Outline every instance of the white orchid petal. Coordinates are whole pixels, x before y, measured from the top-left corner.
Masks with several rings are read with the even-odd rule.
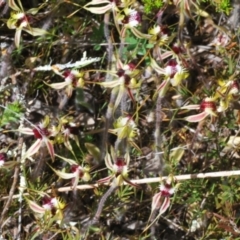
[[[71,179],[76,177],[76,173],[75,172],[73,173],[67,173],[60,171],[52,169],[54,170],[54,171],[60,178],[65,179]]]
[[[28,204],[31,209],[36,213],[44,214],[46,210],[46,209],[40,206],[36,203],[30,200],[28,200]]]
[[[185,118],[186,121],[191,122],[199,122],[206,118],[209,114],[210,113],[203,112],[202,113],[190,116]]]
[[[197,110],[200,109],[200,105],[198,104],[194,105],[189,105],[181,107],[181,109],[193,110]]]

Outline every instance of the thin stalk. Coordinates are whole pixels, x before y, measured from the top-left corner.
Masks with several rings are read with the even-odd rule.
[[[19,184],[19,196],[18,200],[19,204],[19,210],[18,225],[18,229],[17,240],[20,240],[21,238],[22,220],[22,210],[23,200],[24,191],[26,187],[26,180],[24,172],[25,159],[23,157],[24,154],[26,149],[24,144],[23,143],[23,137],[19,137],[18,152],[19,150],[18,154],[17,161],[20,162],[20,166],[19,179],[20,183]]]
[[[107,69],[110,71],[112,68],[113,49],[113,46],[110,34],[109,27],[110,16],[110,12],[106,12],[104,16],[104,34],[107,41],[107,48],[108,58],[107,56],[108,64]],[[111,74],[107,73],[106,76],[106,81],[111,81],[113,76]]]
[[[19,174],[20,166],[18,163],[15,167],[13,178],[13,180],[11,188],[9,192],[8,198],[6,203],[2,211],[0,218],[0,229],[2,229],[5,215],[8,211],[13,198],[13,196],[17,186]],[[19,162],[22,159],[18,159]]]
[[[115,91],[114,88],[111,92],[110,100],[108,106],[105,119],[105,123],[104,130],[102,138],[101,155],[101,159],[104,159],[106,151],[105,148],[108,141],[108,131],[112,124],[113,118],[114,108],[114,104],[117,97],[118,91]]]
[[[240,170],[235,170],[231,171],[224,171],[214,172],[202,173],[190,174],[180,175],[174,176],[174,180],[178,181],[182,181],[194,179],[216,178],[221,177],[219,178],[226,177],[239,176],[240,174]],[[130,181],[134,184],[141,184],[158,183],[169,178],[169,176],[164,176],[162,177],[149,178],[139,179],[132,179],[128,181]],[[99,184],[95,183],[97,184],[84,184],[76,186],[76,189],[81,190],[91,189],[100,187],[99,186]],[[73,191],[73,187],[62,187],[57,189],[56,190],[56,191],[61,192],[66,192]],[[0,199],[0,201],[5,201],[3,200],[9,199],[9,196],[5,196]],[[12,196],[12,200],[13,199],[19,198],[19,194],[17,194]],[[24,196],[28,196],[30,194],[25,192]],[[51,193],[52,191],[51,189],[47,191],[47,193]],[[123,182],[123,185],[127,185],[128,183]],[[108,184],[107,182],[106,185]]]
[[[156,107],[156,116],[155,131],[154,135],[155,139],[155,152],[158,153],[160,150],[162,140],[161,133],[161,129],[160,131],[162,119],[161,114],[162,116],[162,98],[159,93],[157,100]],[[159,164],[160,169],[160,173],[162,173],[164,168],[164,163],[162,157],[163,156],[159,154],[156,154],[155,157],[156,160]]]
[[[127,139],[126,138],[122,139],[117,138],[116,142],[115,140],[115,144],[114,148],[116,153],[117,151],[119,156],[124,156],[127,151],[128,153],[129,149],[128,149],[129,147],[127,141]]]
[[[119,56],[121,60],[123,56],[123,52],[125,44],[126,32],[126,28],[123,28],[121,32],[121,36],[119,37],[121,37],[121,41],[119,49]]]
[[[153,224],[150,229],[151,233],[152,238],[151,236],[151,238],[152,240],[156,238],[154,237],[155,235],[155,224]],[[157,210],[156,208],[153,212],[149,221],[150,221],[151,224],[155,218],[157,214]]]
[[[103,135],[102,140],[101,152],[102,154],[101,159],[104,159],[106,151],[105,150],[106,145],[108,138],[108,131],[112,124],[113,115],[114,111],[113,107],[117,97],[117,93],[119,93],[113,89],[111,92],[110,100],[108,106],[105,123]],[[106,76],[105,81],[111,81],[113,77],[111,73],[110,75],[109,72],[114,69],[112,69],[113,65],[113,45],[110,34],[109,28],[110,16],[110,12],[106,12],[104,16],[104,34],[107,41],[108,63],[107,69],[108,69]]]
[[[93,218],[91,222],[91,224],[94,224],[98,222],[103,209],[105,203],[107,199],[118,187],[119,186],[113,185],[112,184],[105,194],[102,197],[98,205],[98,209],[97,210],[94,217]]]
[[[182,181],[194,179],[214,178],[220,177],[224,177],[239,176],[240,174],[240,170],[235,170],[233,171],[224,171],[216,172],[200,173],[192,174],[180,175],[174,176],[174,179],[177,181]],[[141,184],[158,183],[169,178],[169,176],[164,176],[162,177],[149,178],[139,179],[132,179],[128,181],[130,181],[135,184]],[[79,185],[75,188],[80,190],[91,189],[99,187],[99,185],[97,184],[82,184],[84,185]],[[72,187],[60,187],[62,188],[58,188],[57,191],[62,192],[72,191]],[[52,191],[50,190],[46,193],[50,193]],[[128,184],[124,182],[123,184],[126,185]],[[3,197],[2,200],[7,198]],[[18,196],[17,194],[16,197]]]

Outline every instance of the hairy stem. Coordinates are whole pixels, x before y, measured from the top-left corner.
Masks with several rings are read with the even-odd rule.
[[[113,89],[111,92],[110,100],[108,106],[106,114],[106,116],[104,130],[102,138],[101,155],[101,159],[104,159],[106,151],[105,152],[106,143],[107,145],[108,135],[108,131],[111,125],[112,125],[114,108],[114,104],[117,97],[117,93],[119,93]]]
[[[159,94],[158,96],[156,106],[156,118],[155,131],[154,135],[155,139],[155,152],[158,153],[160,150],[162,140],[161,136],[161,132],[160,130],[162,119],[161,117],[162,113],[161,114],[162,106],[162,98]],[[162,157],[163,156],[159,154],[156,154],[155,157],[159,164],[160,171],[162,174],[164,166],[164,165]]]
[[[108,13],[105,13],[104,18],[104,34],[108,44],[107,45],[107,49],[108,55],[107,59],[108,63],[108,70],[111,70],[112,68],[112,64],[113,50],[113,46],[110,34],[109,27],[110,16],[110,12],[106,12]],[[108,73],[107,73],[106,77],[106,81],[111,81],[112,79],[112,75]]]
[[[17,161],[21,163],[20,167],[19,182],[20,180],[19,189],[19,200],[18,198],[19,204],[19,210],[18,225],[18,229],[17,240],[20,240],[21,238],[22,220],[22,207],[24,198],[23,198],[25,187],[26,189],[26,181],[24,172],[25,160],[27,160],[23,158],[23,156],[25,153],[26,147],[23,143],[23,137],[20,137],[19,140],[19,144],[18,148],[19,154],[18,152],[18,157]]]
[[[94,224],[98,222],[103,209],[105,203],[107,199],[107,198],[119,187],[115,185],[111,185],[111,186],[105,193],[102,197],[98,205],[98,208],[93,219],[91,223]]]

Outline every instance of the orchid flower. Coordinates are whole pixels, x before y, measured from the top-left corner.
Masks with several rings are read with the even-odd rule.
[[[59,144],[63,144],[62,143],[73,153],[73,150],[71,144],[69,140],[70,138],[74,140],[79,148],[80,148],[80,146],[78,136],[78,132],[79,128],[76,123],[73,122],[73,117],[68,116],[64,116],[59,119],[59,123],[58,125],[53,127],[52,132],[55,133],[54,137],[54,141]]]
[[[235,80],[231,80],[226,83],[220,80],[218,82],[220,86],[217,90],[217,93],[215,94],[215,98],[220,98],[220,101],[219,106],[217,109],[218,112],[222,112],[228,109],[229,105],[231,101],[236,101],[239,97],[239,93],[240,93],[239,89],[239,85],[237,81]]]
[[[152,36],[149,34],[145,34],[141,32],[136,28],[141,22],[141,14],[136,10],[132,8],[128,7],[129,8],[124,8],[123,11],[124,14],[122,14],[122,12],[117,14],[116,18],[119,25],[123,25],[123,27],[121,30],[120,36],[123,38],[125,37],[127,28],[128,29],[130,29],[134,35],[138,38],[143,39],[150,39]]]
[[[124,94],[127,93],[132,100],[133,102],[134,100],[134,96],[133,98],[132,90],[133,90],[139,87],[140,85],[135,78],[135,76],[139,74],[139,70],[135,69],[135,65],[131,63],[124,65],[122,64],[120,60],[118,62],[118,70],[116,74],[116,79],[112,81],[104,82],[98,84],[107,88],[113,88],[112,92],[115,92],[117,96],[116,100],[114,104],[114,110],[117,108]]]
[[[151,208],[151,212],[156,211],[154,210],[159,210],[159,214],[161,215],[167,210],[170,205],[170,197],[174,194],[175,190],[175,189],[172,185],[172,178],[170,177],[168,177],[168,179],[160,185],[159,190],[160,190],[159,193],[155,194],[153,197]]]
[[[67,162],[71,165],[70,171],[72,172],[70,173],[66,173],[62,171],[60,171],[53,169],[53,170],[60,178],[65,179],[72,179],[72,183],[73,189],[76,189],[76,187],[79,181],[79,179],[81,179],[86,182],[90,180],[91,176],[90,178],[89,170],[90,171],[89,167],[84,167],[80,166],[77,162],[71,159],[63,158],[65,157],[58,156],[58,157]]]
[[[113,123],[114,129],[109,131],[116,134],[118,139],[125,139],[132,140],[138,133],[137,125],[136,124],[132,118],[133,117],[127,116],[128,117],[123,117],[121,116]]]
[[[180,109],[198,109],[202,112],[199,114],[193,115],[185,118],[186,121],[193,122],[199,122],[203,120],[208,116],[210,116],[213,120],[213,118],[217,117],[216,111],[217,113],[217,108],[216,103],[214,98],[207,97],[202,101],[200,105],[192,105],[184,106]]]
[[[162,96],[164,96],[166,93],[170,84],[175,87],[181,84],[182,81],[187,78],[189,74],[188,74],[187,70],[180,65],[177,61],[178,60],[173,59],[169,60],[164,69],[159,66],[158,65],[154,59],[151,59],[151,66],[158,74],[163,75],[165,76],[165,80],[162,82],[158,88],[157,92]]]
[[[68,122],[63,125],[63,129],[62,130],[64,138],[64,144],[71,152],[72,150],[72,148],[69,140],[70,138],[74,140],[78,147],[80,148],[80,146],[78,136],[79,128],[76,123],[72,122]]]
[[[49,127],[49,118],[47,115],[44,120],[35,127],[33,129],[31,128],[27,128],[21,127],[17,130],[23,134],[32,135],[37,139],[33,145],[28,149],[23,158],[28,158],[32,156],[36,153],[37,153],[40,148],[44,145],[46,146],[50,155],[53,161],[54,159],[54,154],[55,156],[54,149],[54,148],[51,140],[49,138],[54,134],[49,130],[48,125]]]
[[[80,72],[74,69],[72,70],[66,70],[62,72],[64,73],[57,73],[60,75],[64,78],[64,82],[50,84],[44,83],[46,84],[52,88],[58,90],[65,88],[66,93],[69,98],[72,96],[73,89],[77,87],[81,87],[81,89],[84,85],[84,81],[83,76],[84,76],[84,72]]]
[[[229,43],[230,41],[230,37],[225,33],[219,33],[214,39],[211,44],[211,45],[215,46],[217,50],[220,50],[222,47],[222,49],[226,47]]]
[[[175,192],[178,186],[178,183],[177,185],[173,187],[173,177],[171,176],[169,176],[166,180],[162,182],[159,188],[160,191],[153,196],[151,207],[151,213],[149,219],[151,222],[151,224],[145,228],[144,232],[145,231],[151,226],[155,223],[155,222],[162,214],[166,212],[170,205],[170,199],[171,197]],[[155,213],[158,209],[159,213],[155,220],[151,219],[153,218],[153,213]]]
[[[36,14],[43,5],[38,8],[31,9],[25,12],[24,11],[20,0],[18,0],[19,7],[14,0],[9,0],[8,2],[10,9],[11,7],[14,11],[15,12],[11,12],[11,15],[7,22],[7,25],[9,29],[16,29],[15,38],[15,44],[17,48],[18,48],[20,44],[20,40],[22,31],[24,31],[32,35],[33,36],[38,36],[45,35],[47,32],[45,30],[38,28],[34,28],[30,27],[29,22],[30,24],[31,16],[29,15],[33,15]]]
[[[138,146],[134,140],[135,138],[139,133],[139,131],[136,124],[131,116],[128,116],[124,117],[122,116],[118,118],[113,124],[114,129],[109,129],[109,132],[117,135],[117,138],[115,142],[115,149],[119,149],[120,151],[119,147],[121,143],[124,140],[138,150],[140,150]],[[128,151],[128,149],[126,149],[127,145],[123,148],[124,151]]]
[[[130,160],[129,154],[126,154],[124,158],[122,157],[117,157],[114,151],[113,147],[111,147],[111,155],[108,153],[106,154],[105,159],[105,163],[107,167],[111,172],[111,174],[105,178],[98,180],[98,182],[99,184],[108,182],[112,181],[112,185],[117,187],[123,184],[123,182],[125,182],[135,187],[137,187],[137,185],[133,183],[128,180],[128,167]]]
[[[151,37],[149,40],[149,43],[155,43],[153,44],[157,43],[157,45],[161,46],[166,44],[169,40],[168,29],[165,27],[157,25],[156,24],[153,28],[149,29],[148,33],[152,36]]]
[[[33,201],[29,200],[27,200],[29,206],[33,211],[34,213],[39,214],[40,214],[40,216],[47,214],[48,216],[49,212],[51,214],[50,217],[53,216],[55,216],[57,220],[62,220],[63,218],[63,211],[66,205],[65,203],[58,198],[56,197],[50,197],[47,195],[45,195],[42,199],[42,205],[40,205]]]

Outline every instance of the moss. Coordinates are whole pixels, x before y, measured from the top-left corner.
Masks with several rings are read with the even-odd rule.
[[[152,0],[143,0],[142,3],[143,1],[145,13],[148,14],[152,12],[153,10],[157,10],[162,7],[163,3],[163,1],[162,0],[158,1]]]

